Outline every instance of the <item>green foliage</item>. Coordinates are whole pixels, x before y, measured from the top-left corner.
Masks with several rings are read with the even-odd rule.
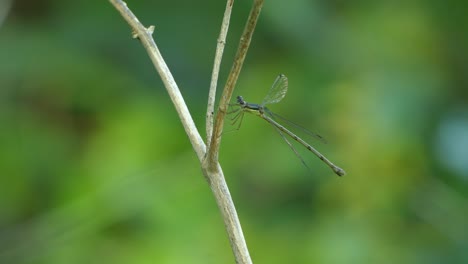
[[[258,117],[246,116],[239,131],[228,125],[223,136],[220,159],[236,205],[254,263],[467,263],[468,180],[468,111],[467,104],[468,18],[463,0],[442,4],[429,1],[379,3],[302,0],[289,3],[278,1],[266,2],[235,94],[259,103],[279,72],[289,77],[289,92],[281,103],[270,106],[272,110],[324,136],[330,143],[310,142],[349,174],[340,179],[314,156],[297,146],[312,171],[305,169],[272,127]],[[234,263],[233,258],[220,215],[193,151],[161,82],[139,41],[131,39],[129,27],[107,1],[45,1],[40,10],[32,1],[16,1],[0,28],[0,263]],[[154,37],[179,85],[198,127],[204,136],[204,115],[215,45],[224,9],[224,1],[136,2],[127,2],[144,24],[156,26]],[[251,3],[236,1],[221,73],[219,87],[223,86]]]

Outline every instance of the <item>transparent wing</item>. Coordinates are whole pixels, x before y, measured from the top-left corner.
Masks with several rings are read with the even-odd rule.
[[[261,105],[263,106],[267,104],[271,104],[280,102],[285,96],[287,92],[288,86],[288,81],[287,77],[283,74],[279,74],[275,80],[267,95],[265,97]]]

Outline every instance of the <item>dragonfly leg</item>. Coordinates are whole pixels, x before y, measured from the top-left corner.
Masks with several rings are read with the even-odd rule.
[[[288,145],[293,151],[295,154],[300,160],[305,167],[310,171],[312,171],[308,165],[306,163],[302,157],[299,153],[281,131],[281,130],[275,127],[274,127],[280,135],[285,141]]]

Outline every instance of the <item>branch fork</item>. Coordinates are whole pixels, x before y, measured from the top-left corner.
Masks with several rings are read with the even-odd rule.
[[[214,109],[218,77],[234,0],[227,0],[226,6],[219,36],[217,40],[217,45],[208,99],[206,118],[206,145],[197,129],[176,83],[155,42],[152,37],[155,26],[144,27],[123,1],[119,0],[108,0],[117,9],[132,29],[132,38],[138,38],[142,43],[162,80],[175,107],[187,134],[201,164],[203,173],[214,195],[224,221],[236,262],[240,264],[248,264],[252,263],[237,213],[220,165],[218,161],[219,150],[225,115],[250,44],[252,37],[264,0],[254,0],[244,31],[241,37],[238,49],[229,75],[224,88],[216,115]]]

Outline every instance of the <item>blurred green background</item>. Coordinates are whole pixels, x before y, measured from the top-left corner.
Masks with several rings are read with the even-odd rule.
[[[289,91],[282,103],[269,107],[274,111],[324,136],[329,143],[309,142],[349,174],[340,179],[314,156],[298,147],[311,171],[307,170],[269,124],[255,116],[245,116],[240,130],[227,126],[223,137],[220,159],[236,205],[254,263],[468,263],[468,36],[468,19],[466,1],[273,1],[266,1],[235,93],[253,102],[260,102],[279,72],[289,76]],[[139,41],[131,39],[130,28],[108,1],[0,0],[0,263],[235,263],[221,217],[196,157],[161,81]],[[203,138],[207,96],[216,42],[225,5],[224,1],[186,1],[129,1],[128,5],[146,26],[156,25],[154,37],[182,92]],[[219,84],[223,86],[252,1],[239,0],[235,3]]]

